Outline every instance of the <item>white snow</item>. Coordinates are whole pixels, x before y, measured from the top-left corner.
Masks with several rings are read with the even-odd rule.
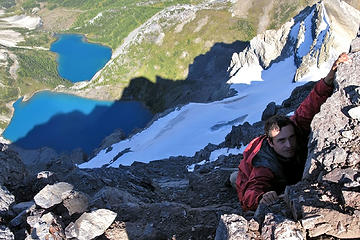
[[[100,13],[96,15],[93,19],[89,20],[89,23],[91,24],[95,23],[93,22],[104,15],[103,14],[101,11]]]
[[[312,10],[312,12],[305,18],[304,22],[305,32],[303,37],[304,37],[303,41],[299,47],[297,53],[299,57],[302,57],[309,53],[311,46],[313,42],[312,31],[312,18],[314,14],[314,10]]]
[[[102,150],[99,154],[86,163],[79,165],[80,168],[97,168],[109,163],[111,167],[117,167],[120,165],[131,165],[134,161],[138,161],[147,163],[153,160],[163,159],[173,156],[193,156],[196,152],[203,148],[209,143],[218,144],[222,142],[227,134],[231,131],[232,125],[237,125],[246,121],[253,123],[260,120],[262,112],[270,101],[274,101],[279,104],[288,97],[292,90],[303,83],[292,83],[292,79],[296,70],[293,57],[284,60],[284,61],[273,64],[271,68],[264,70],[260,73],[261,78],[254,81],[249,80],[250,84],[233,84],[230,86],[239,92],[236,96],[219,101],[208,103],[190,103],[176,110],[157,120],[150,126],[146,129],[130,138],[113,145],[111,151]],[[114,160],[117,154],[127,148],[131,148],[131,151]],[[309,76],[306,80],[318,80],[319,78]]]
[[[18,32],[11,30],[0,30],[0,44],[5,46],[8,47],[14,47],[16,46],[18,42],[20,42],[24,40],[24,37]]]
[[[39,26],[41,23],[41,18],[39,17],[35,17],[24,15],[16,15],[14,16],[13,16],[5,18],[1,18],[0,20],[7,22],[10,26],[11,27],[28,28],[26,29],[32,30]]]
[[[211,162],[215,161],[221,156],[229,156],[230,154],[235,155],[242,154],[245,148],[244,146],[239,149],[237,148],[225,148],[214,150],[211,154],[209,158],[210,163]]]

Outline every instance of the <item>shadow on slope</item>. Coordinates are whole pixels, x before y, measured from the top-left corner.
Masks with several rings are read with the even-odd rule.
[[[79,111],[75,111],[65,114],[58,114],[54,116],[46,123],[36,126],[24,137],[16,141],[14,144],[26,149],[34,149],[46,146],[55,149],[60,152],[65,151],[70,151],[76,148],[82,148],[85,152],[90,153],[99,146],[102,140],[116,129],[120,128],[123,133],[127,136],[135,129],[144,127],[152,117],[152,115],[149,110],[143,107],[141,103],[137,102],[122,102],[116,101],[110,106],[97,106],[91,113],[87,115]]]
[[[226,82],[228,78],[228,73],[227,69],[231,61],[232,53],[244,50],[249,43],[237,41],[231,44],[217,43],[212,47],[210,51],[195,58],[193,63],[189,67],[189,73],[187,78],[183,80],[170,80],[157,77],[156,84],[143,77],[132,79],[129,85],[124,91],[123,96],[117,101],[109,107],[101,106],[97,106],[91,113],[87,115],[77,111],[65,114],[58,114],[54,116],[46,123],[36,126],[24,137],[13,143],[25,149],[36,149],[46,146],[54,149],[59,152],[68,151],[78,148],[82,148],[85,152],[90,153],[97,148],[103,139],[113,133],[115,129],[120,129],[127,136],[133,131],[138,128],[143,128],[151,119],[152,115],[148,110],[141,107],[141,103],[137,102],[129,102],[129,100],[134,100],[142,102],[153,112],[158,113],[162,112],[167,109],[190,102],[208,102],[222,99],[231,95],[229,88]]]
[[[179,80],[175,81],[157,76],[156,83],[151,82],[149,79],[142,77],[136,78],[131,80],[129,85],[124,91],[121,100],[138,100],[143,102],[154,112],[160,112],[173,107],[191,102],[207,102],[219,100],[234,94],[226,83],[229,77],[228,69],[233,54],[243,51],[249,44],[248,42],[236,41],[230,44],[222,43],[217,43],[205,54],[197,56],[194,60],[193,64],[189,64],[189,72],[187,78],[183,80]]]

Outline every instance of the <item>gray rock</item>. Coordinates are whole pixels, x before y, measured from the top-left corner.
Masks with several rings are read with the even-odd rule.
[[[4,216],[9,214],[10,206],[15,202],[15,198],[7,189],[7,188],[1,185],[0,186],[0,216]]]
[[[62,202],[63,198],[62,199],[62,194],[65,192],[70,191],[73,189],[73,185],[64,182],[60,182],[53,185],[48,185],[41,190],[34,198],[36,204],[41,207],[47,209]]]
[[[306,232],[303,231],[301,227],[298,223],[284,217],[284,216],[280,215],[276,215],[272,213],[270,213],[265,216],[265,218],[262,229],[262,239],[293,239],[302,240],[306,239]]]
[[[250,239],[258,237],[257,236],[256,232],[253,232],[254,225],[253,223],[251,224],[252,228],[253,229],[249,229],[249,222],[243,217],[239,215],[235,214],[225,214],[221,216],[219,224],[216,231],[216,235],[215,240],[245,240]]]
[[[33,201],[27,201],[29,202],[24,202],[18,203],[12,206],[12,210],[17,214],[19,214],[19,213],[32,207],[35,207],[35,202]]]
[[[67,209],[70,216],[74,214],[75,213],[81,213],[85,212],[88,208],[89,204],[89,199],[87,195],[81,192],[80,192],[72,190],[67,192],[66,192],[62,195],[63,203],[64,207]]]
[[[122,205],[133,206],[138,206],[141,202],[138,198],[127,192],[113,187],[104,187],[104,188],[97,192],[92,199],[90,204],[92,207],[101,208],[115,209],[120,206]]]
[[[11,240],[15,239],[14,235],[9,228],[3,225],[0,225],[0,239],[3,240]]]
[[[36,207],[35,202],[31,201],[29,202],[25,202],[14,205],[13,209],[14,211],[15,212],[19,214],[16,217],[10,221],[10,225],[14,227],[17,226],[21,225],[22,223],[26,222],[26,218],[28,213],[34,211]],[[22,212],[19,212],[20,211]]]
[[[81,240],[89,240],[93,239],[98,236],[102,235],[105,231],[112,223],[116,219],[117,214],[109,210],[105,209],[99,209],[88,213],[84,213],[80,218],[75,221],[75,223],[71,223],[66,227],[65,232],[67,238],[75,238]]]
[[[266,121],[268,119],[272,116],[276,114],[276,106],[275,102],[272,102],[267,105],[265,110],[263,111],[261,119],[262,121]]]
[[[10,150],[6,150],[4,151],[0,151],[0,160],[1,164],[0,167],[0,184],[2,185],[6,184],[6,186],[10,189],[15,189],[24,184],[24,182],[26,179],[27,175],[27,171],[25,168],[25,166],[21,160],[16,153]]]

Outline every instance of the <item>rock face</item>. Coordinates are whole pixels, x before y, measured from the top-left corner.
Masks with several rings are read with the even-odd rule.
[[[246,226],[255,218],[259,224],[262,239],[323,239],[326,235],[332,239],[360,239],[360,207],[359,203],[360,191],[359,165],[360,161],[360,135],[359,120],[356,116],[351,114],[351,110],[357,108],[360,103],[360,91],[359,68],[360,64],[359,37],[352,42],[350,55],[352,62],[341,65],[338,69],[335,81],[335,90],[331,97],[322,105],[321,110],[315,117],[311,124],[312,132],[309,142],[309,152],[302,181],[294,185],[286,187],[284,199],[278,203],[268,207],[260,205],[255,214],[244,222],[241,226]],[[233,239],[242,239],[254,233],[250,230],[235,232],[231,230],[233,225],[240,220],[224,221],[227,216],[222,216],[216,236],[226,236],[222,233],[227,230],[228,237],[223,237],[218,239],[230,239],[242,232],[241,237]]]
[[[231,66],[230,83],[246,82],[245,78],[249,71],[261,71],[268,68],[274,63],[289,57],[293,56],[297,70],[294,77],[294,81],[301,79],[310,71],[311,67],[319,67],[330,59],[334,59],[342,52],[347,52],[346,46],[348,46],[356,34],[360,21],[360,12],[348,5],[344,1],[336,0],[325,0],[305,9],[291,21],[285,24],[278,30],[268,30],[254,38],[250,41],[250,45],[244,51],[233,55]],[[339,22],[339,16],[344,16],[347,20],[346,24]]]

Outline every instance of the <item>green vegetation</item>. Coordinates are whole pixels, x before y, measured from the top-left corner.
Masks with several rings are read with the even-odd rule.
[[[51,52],[47,51],[37,50],[16,49],[14,52],[18,57],[20,67],[17,73],[18,74],[17,85],[21,89],[21,94],[30,93],[46,88],[53,88],[60,84],[67,86],[72,85],[69,81],[62,79],[58,74],[57,69],[57,65],[55,59],[55,54]]]
[[[23,46],[40,47],[50,48],[51,44],[51,42],[53,39],[54,38],[50,37],[50,34],[46,32],[36,32],[32,31],[25,35],[25,41],[18,43],[19,46]]]
[[[40,7],[40,6],[39,2],[38,4],[36,0],[27,0],[22,3],[22,7],[25,11],[26,10],[32,9],[36,7]]]

